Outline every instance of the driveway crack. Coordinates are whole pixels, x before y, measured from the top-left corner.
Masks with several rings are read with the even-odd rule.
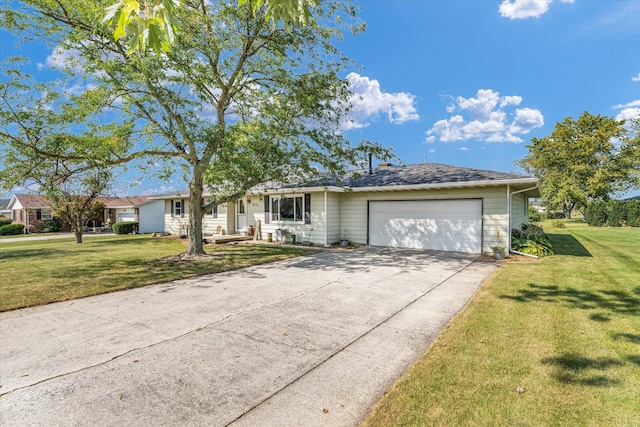
[[[235,312],[217,320],[175,336],[146,345],[130,349],[122,353],[116,355],[106,360],[74,370],[62,373],[48,377],[33,383],[22,386],[0,393],[0,397],[25,389],[31,388],[50,381],[93,369],[102,366],[106,365],[136,352],[152,348],[170,342],[175,341],[200,331],[204,329],[212,327],[237,316],[280,304],[300,298],[311,293],[317,292],[332,285],[340,282],[340,277],[337,280],[329,281],[322,285],[317,287],[283,299],[244,310]],[[74,311],[88,314],[83,311],[74,309]]]

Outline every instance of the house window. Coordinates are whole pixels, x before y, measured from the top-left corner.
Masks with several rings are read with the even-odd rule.
[[[182,200],[176,200],[171,202],[171,211],[172,217],[184,217],[185,210],[184,199],[180,199]]]
[[[269,196],[265,196],[264,199],[264,220],[265,224],[269,224],[270,222],[271,217],[270,212],[270,201]]]
[[[47,220],[51,220],[53,217],[51,211],[48,209],[42,209],[38,210],[38,219]]]
[[[24,220],[23,214],[23,210],[20,210],[19,213],[19,222],[23,222]]]
[[[214,218],[218,218],[218,212],[217,210],[218,206],[213,206],[213,207],[206,211],[204,215],[206,216],[204,217]],[[209,202],[210,204],[210,200],[206,200],[207,205]]]
[[[288,222],[296,222],[310,224],[310,194],[303,196],[287,197],[271,198],[271,219],[275,221]]]

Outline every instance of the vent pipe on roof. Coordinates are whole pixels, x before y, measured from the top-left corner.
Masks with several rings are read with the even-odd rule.
[[[370,176],[372,173],[372,153],[369,153],[369,157],[368,172]]]

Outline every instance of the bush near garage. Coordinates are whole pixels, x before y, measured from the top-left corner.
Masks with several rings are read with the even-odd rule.
[[[22,224],[10,224],[6,225],[0,226],[0,235],[18,235],[23,233],[24,231],[24,225]]]
[[[0,219],[0,227],[11,224],[12,222],[12,220],[10,219]]]
[[[114,224],[113,224],[112,228],[114,233],[117,234],[131,234],[138,231],[138,222],[119,222]]]
[[[521,224],[520,229],[512,229],[512,249],[524,253],[537,256],[545,256],[554,254],[551,242],[542,228],[533,224]]]

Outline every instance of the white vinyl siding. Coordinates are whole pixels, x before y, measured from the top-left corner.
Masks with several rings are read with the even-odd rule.
[[[165,230],[164,223],[164,202],[161,200],[153,200],[139,206],[139,229],[140,233],[144,233],[161,232]]]
[[[235,228],[233,220],[235,215],[234,208],[229,209],[229,205],[234,206],[230,203],[226,203],[217,206],[217,213],[215,217],[210,214],[205,214],[203,221],[203,234],[214,234],[219,224],[221,228],[221,234],[225,235],[228,234],[233,234]],[[231,219],[231,224],[229,224],[229,219]],[[231,211],[231,215],[227,214]]]
[[[189,205],[186,199],[164,200],[164,231],[170,234],[175,235],[187,234],[189,226]],[[217,217],[215,218],[210,215],[205,215],[203,218],[202,228],[204,234],[213,234],[216,230],[219,224],[221,227],[221,234],[233,234],[235,231],[235,208],[233,203],[229,202],[224,204],[218,205],[217,210]],[[184,200],[184,216],[176,216],[175,213],[175,202]],[[172,204],[174,209],[172,214]]]
[[[516,194],[512,196],[511,207],[511,228],[519,228],[522,223],[528,223],[528,201],[527,197],[522,194]]]

